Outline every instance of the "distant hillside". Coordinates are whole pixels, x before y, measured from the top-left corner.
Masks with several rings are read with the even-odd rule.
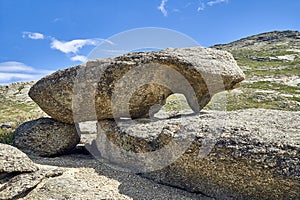
[[[216,45],[211,48],[230,51],[246,75],[246,80],[242,83],[240,88],[231,92],[227,96],[227,109],[232,110],[250,108],[263,108],[296,111],[300,111],[300,32],[296,31],[276,31],[272,32],[264,33],[241,39],[227,44]]]
[[[248,37],[226,44],[221,44],[215,45],[212,47],[219,49],[226,50],[247,49],[247,48],[252,49],[261,49],[263,45],[264,46],[275,46],[286,45],[292,47],[300,47],[300,32],[296,31],[292,31],[288,30],[289,31],[276,31],[258,34],[253,36]]]
[[[16,122],[25,120],[29,118],[38,117],[44,115],[44,114],[38,106],[32,101],[28,95],[28,92],[30,88],[34,83],[35,82],[22,82],[18,83],[14,83],[9,85],[0,85],[0,124],[11,124],[12,122]]]

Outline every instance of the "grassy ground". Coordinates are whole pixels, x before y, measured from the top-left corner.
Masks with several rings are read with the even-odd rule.
[[[0,143],[11,143],[13,136],[14,130],[21,124],[26,121],[36,119],[40,117],[45,116],[45,113],[41,111],[37,105],[31,100],[27,94],[29,89],[33,83],[33,82],[29,83],[18,83],[12,84],[8,86],[0,86],[0,124],[10,125],[12,128],[8,129],[4,128],[0,130]]]
[[[238,65],[243,67],[246,78],[245,82],[241,84],[241,87],[237,90],[238,92],[233,91],[227,93],[227,110],[236,110],[250,108],[257,108],[274,109],[292,111],[300,111],[300,84],[292,86],[285,84],[283,79],[287,79],[291,76],[300,76],[300,54],[290,50],[296,47],[284,45],[279,45],[277,46],[267,46],[256,49],[246,49],[232,50],[231,52],[237,61]],[[273,59],[279,56],[285,56],[288,55],[292,55],[296,58],[293,60],[275,60]],[[282,82],[270,81],[265,81],[265,77],[272,78],[282,79]]]
[[[0,143],[10,144],[12,141],[14,135],[14,131],[12,130],[0,129]]]

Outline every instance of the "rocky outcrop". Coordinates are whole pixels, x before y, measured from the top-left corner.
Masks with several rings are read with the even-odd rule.
[[[80,136],[78,134],[74,125],[61,122],[54,119],[48,118],[42,118],[32,121],[26,122],[18,127],[15,132],[12,144],[27,154],[43,156],[53,156],[62,154],[66,153],[74,148],[78,144],[80,140]]]
[[[149,119],[130,121],[123,120],[119,121],[105,120],[99,122],[97,139],[89,148],[99,159],[115,167],[140,173],[144,176],[161,183],[185,189],[189,191],[203,194],[218,199],[300,199],[300,142],[299,138],[300,112],[288,112],[258,109],[251,109],[226,113],[215,111],[206,112],[196,116],[188,116],[171,119],[154,121]]]
[[[71,123],[85,121],[128,117],[137,118],[151,115],[158,111],[165,101],[168,96],[173,93],[181,93],[185,95],[191,108],[198,113],[210,100],[213,95],[218,92],[232,89],[238,83],[244,79],[244,74],[237,65],[231,54],[226,52],[198,47],[193,48],[177,49],[168,49],[157,52],[150,52],[132,53],[111,59],[107,59],[90,61],[85,64],[59,71],[38,81],[29,91],[29,96],[48,114],[52,117],[63,122]]]

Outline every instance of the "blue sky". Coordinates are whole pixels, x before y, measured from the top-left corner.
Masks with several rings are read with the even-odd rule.
[[[114,35],[131,29],[147,27],[160,27],[174,30],[184,34],[194,39],[202,46],[209,46],[221,43],[227,43],[251,35],[274,30],[300,30],[300,0],[294,0],[84,0],[0,0],[0,42],[1,46],[0,53],[0,84],[21,81],[35,80],[56,70],[79,64],[85,61],[90,51],[102,42]]]

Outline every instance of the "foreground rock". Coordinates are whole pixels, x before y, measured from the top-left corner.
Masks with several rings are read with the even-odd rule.
[[[232,89],[238,83],[244,79],[244,74],[237,65],[231,54],[223,51],[194,47],[195,48],[177,49],[168,49],[157,52],[132,53],[111,59],[107,59],[90,61],[85,64],[59,71],[38,81],[29,91],[29,96],[48,114],[52,117],[58,120],[69,123],[94,120],[97,119],[106,119],[124,117],[130,117],[137,118],[151,115],[160,109],[169,95],[173,93],[181,93],[185,95],[191,107],[195,112],[199,112],[210,100],[213,95],[218,92]]]
[[[212,111],[196,116],[186,116],[182,118],[154,121],[148,120],[135,120],[133,124],[125,120],[116,122],[107,120],[98,122],[98,133],[97,140],[89,147],[92,153],[102,160],[117,168],[129,170],[140,173],[144,176],[161,183],[182,188],[189,191],[203,194],[218,199],[300,199],[300,132],[300,112],[287,112],[271,110],[263,110],[249,109],[251,110],[237,111],[228,113]],[[169,164],[172,159],[176,161]]]
[[[13,145],[28,154],[36,155],[41,156],[53,156],[63,154],[68,152],[74,148],[78,144],[80,140],[80,136],[78,134],[74,125],[69,124],[57,121],[57,120],[49,118],[42,118],[27,122],[21,125],[16,129],[15,134],[13,140]]]
[[[123,195],[118,193],[118,187],[119,183],[116,181],[107,177],[98,175],[94,169],[88,168],[75,168],[73,169],[65,169],[65,173],[60,176],[51,179],[47,179],[41,183],[38,187],[27,195],[24,199],[32,200],[55,199],[104,199],[132,199]],[[89,179],[88,181],[87,176]]]
[[[24,196],[40,183],[45,177],[55,176],[56,172],[51,169],[43,169],[39,167],[30,160],[24,153],[12,146],[0,143],[0,199],[15,199]]]
[[[32,172],[37,170],[38,169],[34,164],[27,156],[27,155],[17,149],[16,148],[6,144],[1,144],[0,142],[0,178],[5,176],[11,173],[17,173]]]
[[[14,176],[8,177],[0,182],[0,199],[18,199],[24,197],[35,188],[44,180],[49,178],[56,177],[62,175],[63,171],[59,169],[56,167],[48,167],[40,166],[40,170],[30,173],[15,174]]]

